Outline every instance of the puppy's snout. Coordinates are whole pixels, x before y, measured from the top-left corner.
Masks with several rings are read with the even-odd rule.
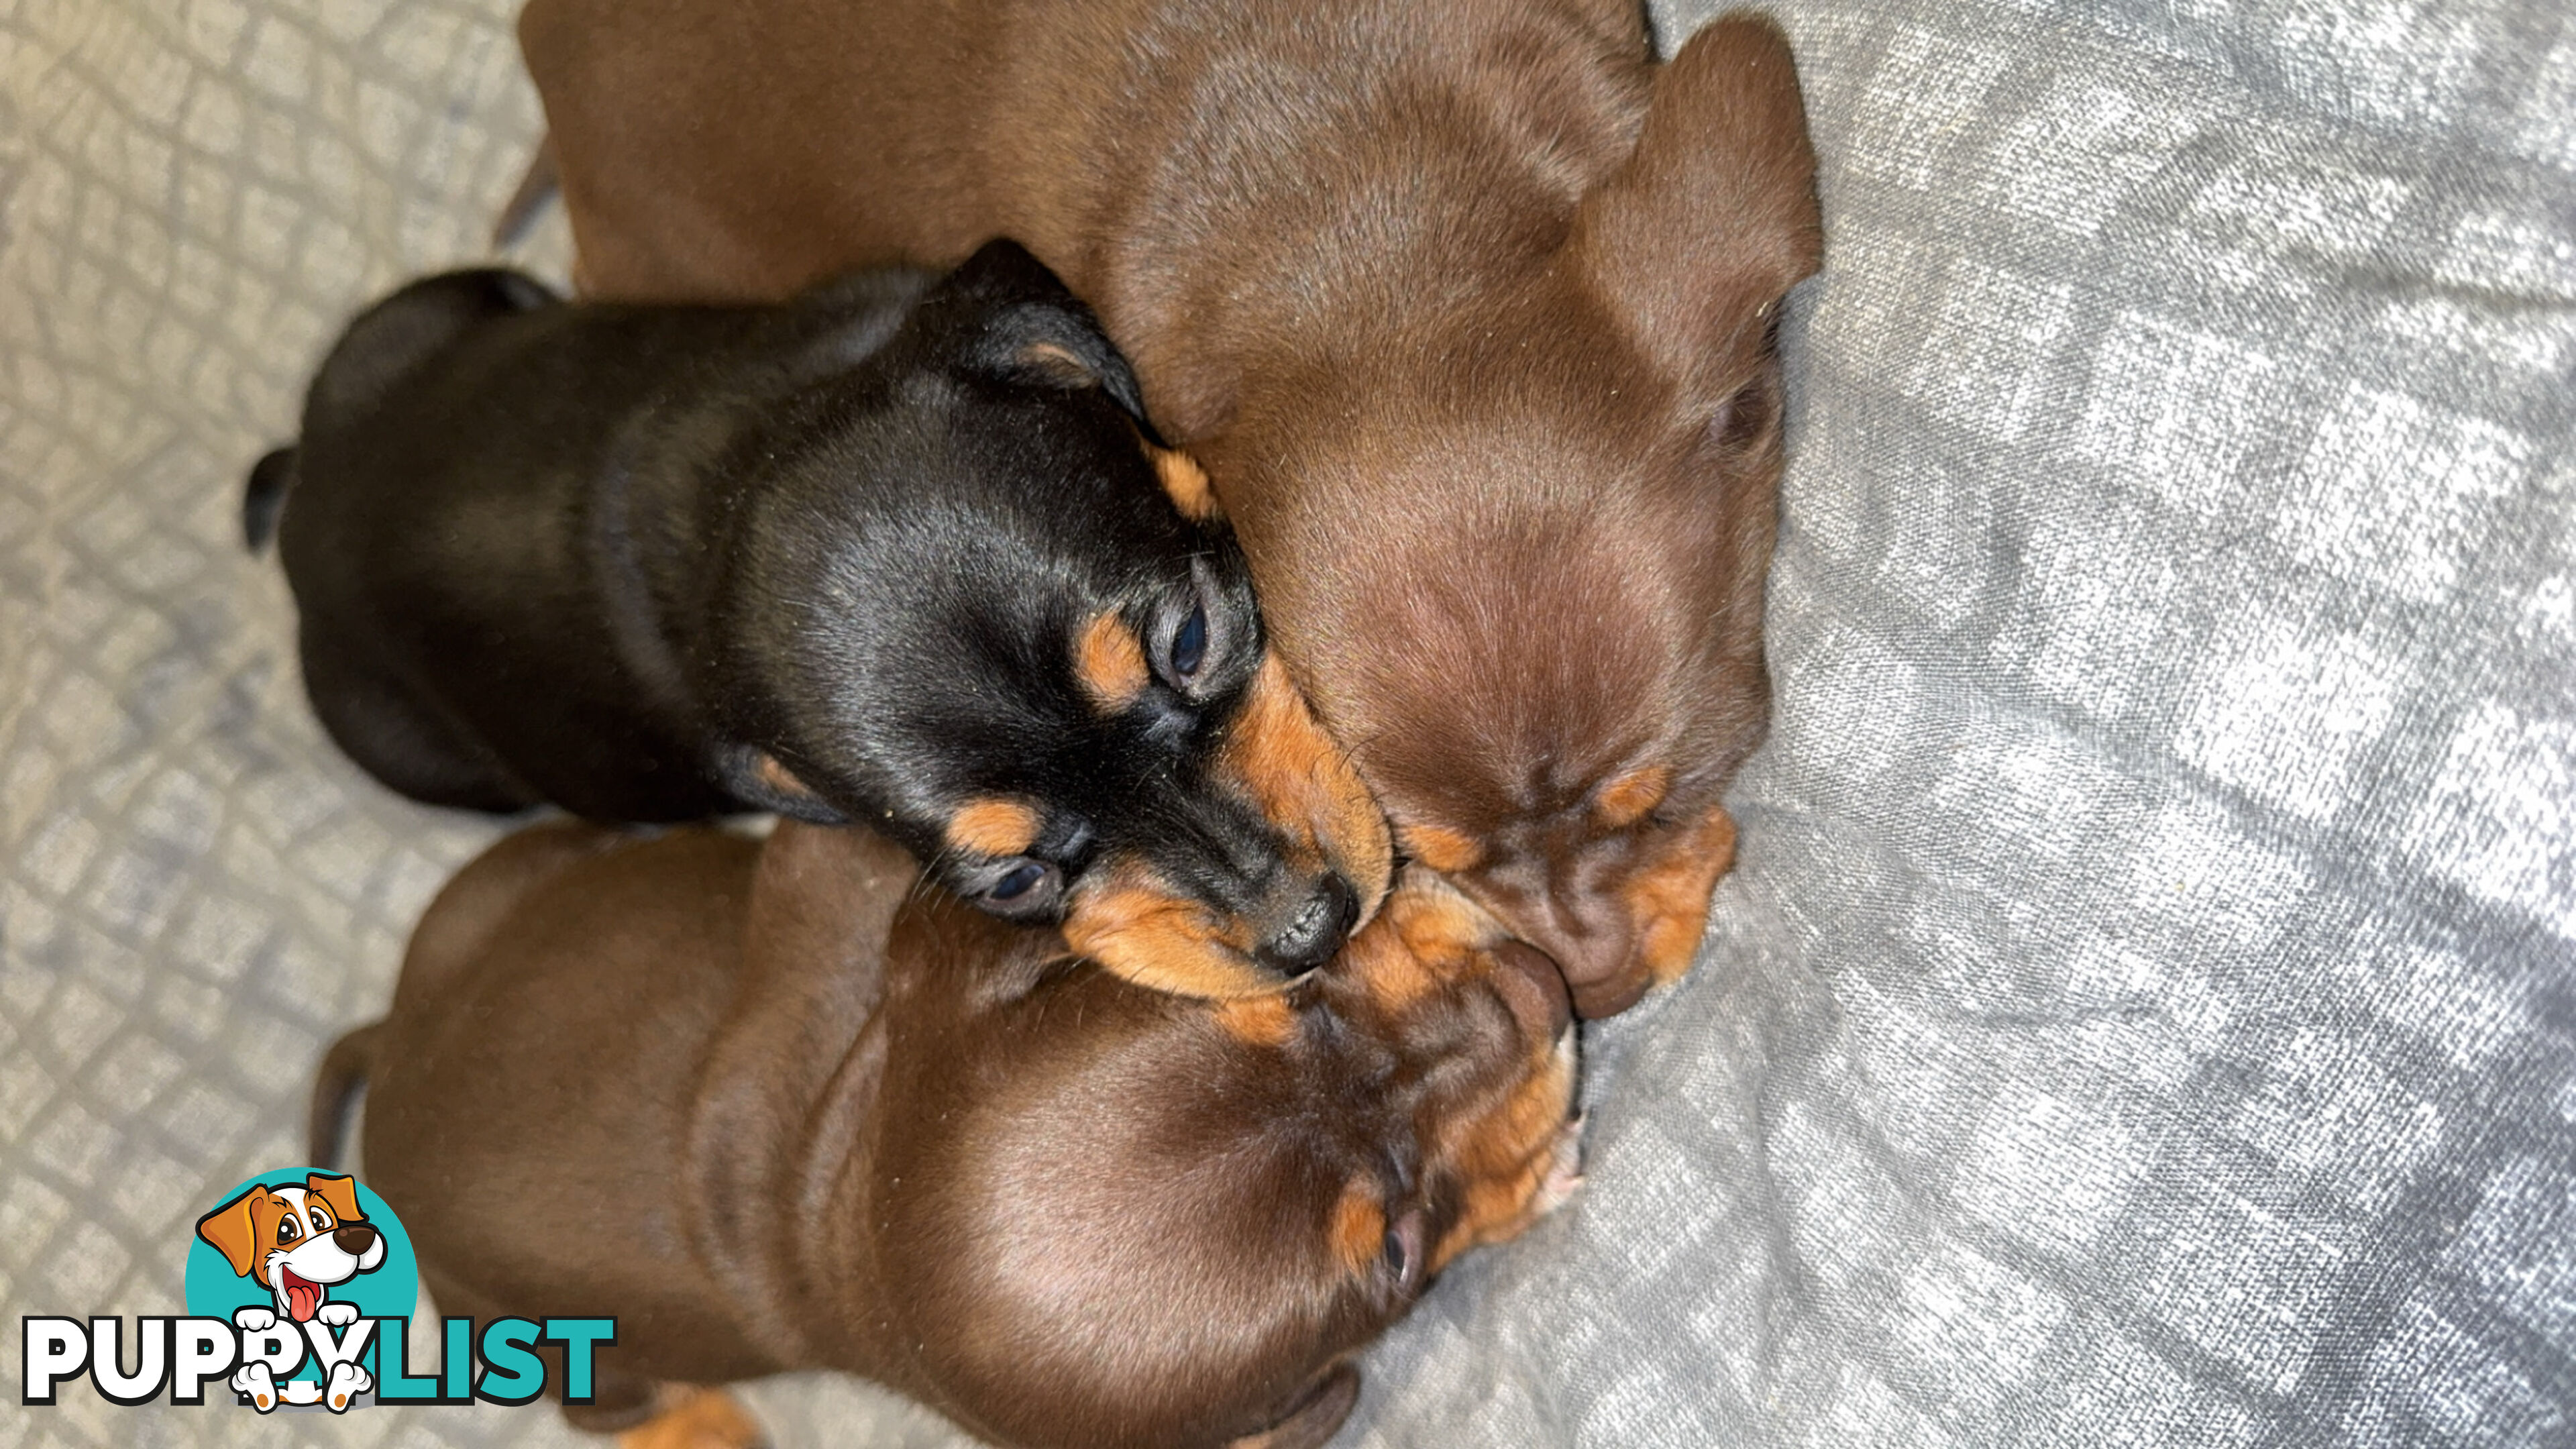
[[[1618,1014],[1636,1003],[1653,984],[1644,963],[1636,957],[1632,934],[1622,929],[1556,930],[1552,922],[1507,919],[1505,923],[1517,929],[1559,965],[1561,980],[1570,994],[1574,1013],[1587,1021]]]
[[[1495,967],[1493,983],[1523,1030],[1535,1041],[1553,1044],[1572,1018],[1572,1001],[1563,976],[1552,959],[1536,948],[1518,941],[1505,941],[1492,948]]]
[[[1318,890],[1290,914],[1285,924],[1256,950],[1256,957],[1263,966],[1290,978],[1301,976],[1323,965],[1342,947],[1359,915],[1358,892],[1340,874],[1327,874]]]
[[[362,1256],[378,1239],[378,1230],[363,1221],[341,1225],[332,1232],[333,1243],[341,1251],[353,1257]]]

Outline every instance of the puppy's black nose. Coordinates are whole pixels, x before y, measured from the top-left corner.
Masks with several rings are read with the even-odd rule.
[[[343,1225],[335,1229],[332,1235],[335,1245],[342,1251],[354,1257],[363,1255],[377,1240],[378,1232],[372,1225],[362,1222],[356,1222]]]
[[[1358,916],[1358,898],[1355,889],[1338,874],[1328,875],[1320,889],[1294,912],[1287,925],[1256,951],[1256,959],[1264,966],[1289,978],[1299,977],[1323,965],[1341,948]]]

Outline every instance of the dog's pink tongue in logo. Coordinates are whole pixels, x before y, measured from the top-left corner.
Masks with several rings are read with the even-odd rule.
[[[311,1320],[315,1315],[324,1292],[322,1287],[294,1273],[292,1269],[280,1265],[279,1269],[281,1285],[286,1293],[292,1318],[299,1323]]]

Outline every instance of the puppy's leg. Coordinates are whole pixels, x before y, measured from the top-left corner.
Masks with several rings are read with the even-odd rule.
[[[1225,1449],[1320,1449],[1333,1436],[1357,1402],[1360,1379],[1358,1371],[1346,1362],[1329,1366],[1301,1392],[1277,1422],[1263,1431],[1231,1440]]]
[[[566,1419],[576,1427],[600,1433],[616,1429],[619,1449],[751,1449],[765,1442],[757,1424],[734,1396],[722,1389],[675,1383],[654,1384],[622,1376],[614,1387],[621,1396],[641,1398],[622,1411],[610,1412],[606,1401],[612,1390],[611,1375],[602,1372],[596,1384],[599,1395],[592,1406],[565,1406]]]
[[[516,780],[478,740],[450,724],[435,708],[417,701],[403,686],[350,661],[347,652],[332,647],[309,628],[303,631],[300,652],[308,698],[328,734],[351,759],[390,789],[424,803],[498,814],[516,813],[542,803],[541,797]]]

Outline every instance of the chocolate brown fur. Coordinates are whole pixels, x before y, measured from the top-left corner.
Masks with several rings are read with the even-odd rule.
[[[1793,65],[1776,28],[1746,16],[1719,20],[1657,66],[1633,0],[1112,0],[1108,3],[531,0],[520,35],[545,103],[586,287],[614,297],[776,296],[852,263],[953,260],[992,234],[1020,237],[1089,300],[1135,363],[1157,422],[1203,460],[1251,558],[1277,640],[1400,827],[1451,831],[1477,846],[1457,882],[1558,959],[1586,1015],[1615,1011],[1686,966],[1733,833],[1718,799],[1766,724],[1760,614],[1780,466],[1776,302],[1819,258],[1811,158]],[[1602,810],[1601,794],[1644,767],[1664,771],[1670,788],[1645,811]]]
[[[407,1224],[427,1289],[446,1313],[615,1316],[618,1342],[600,1353],[598,1402],[574,1412],[589,1427],[618,1427],[651,1413],[657,1388],[824,1366],[883,1381],[1005,1445],[1319,1445],[1350,1407],[1356,1378],[1342,1359],[1405,1310],[1429,1274],[1465,1248],[1515,1233],[1571,1182],[1571,1039],[1555,974],[1434,877],[1403,885],[1337,965],[1281,997],[1212,1005],[1149,992],[1067,956],[1055,933],[1001,923],[914,884],[903,853],[861,832],[784,824],[767,844],[701,830],[638,842],[561,824],[510,837],[460,874],[422,920],[387,1018],[334,1049],[317,1092],[314,1151],[328,1161],[348,1089],[367,1078],[366,1177]]]

